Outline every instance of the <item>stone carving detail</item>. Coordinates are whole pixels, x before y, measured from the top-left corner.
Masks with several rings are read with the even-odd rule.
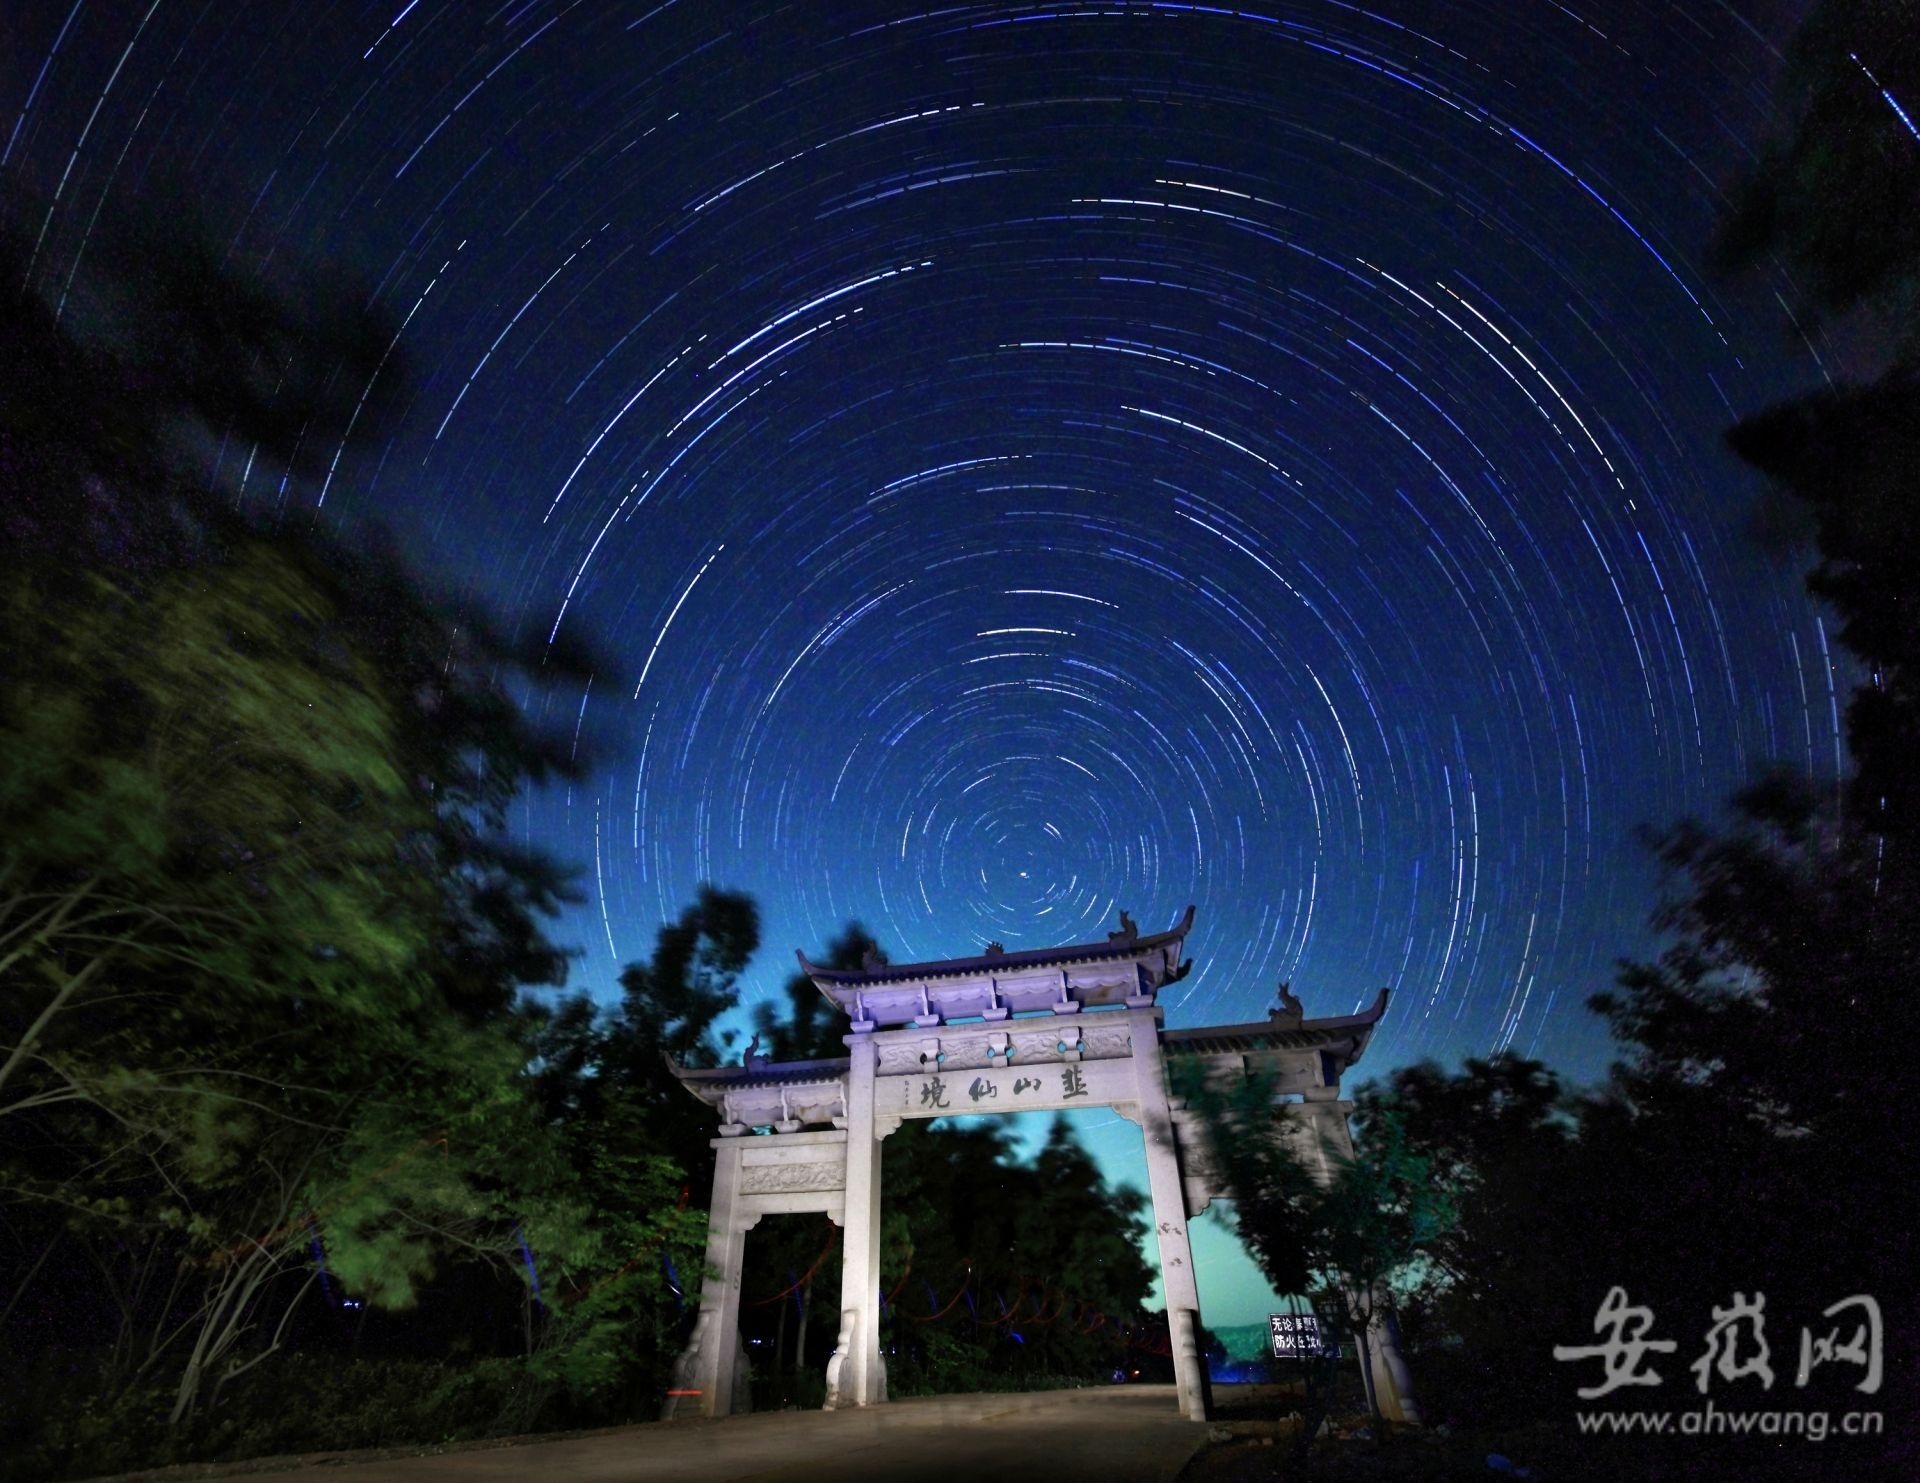
[[[842,1189],[845,1183],[844,1165],[837,1161],[787,1164],[750,1165],[742,1168],[740,1189],[744,1193],[778,1193]]]
[[[825,1409],[831,1410],[857,1404],[857,1398],[843,1390],[842,1379],[845,1365],[852,1356],[854,1338],[858,1330],[858,1309],[848,1308],[843,1310],[836,1346],[827,1364]]]
[[[751,1127],[769,1126],[786,1133],[810,1123],[825,1123],[838,1114],[844,1098],[844,1083],[834,1081],[748,1086],[730,1091],[722,1097],[723,1136],[736,1136]]]
[[[675,1360],[672,1369],[672,1387],[663,1403],[660,1420],[673,1420],[680,1395],[699,1395],[699,1369],[704,1349],[713,1339],[713,1311],[703,1306],[697,1313],[695,1323],[685,1348]]]
[[[1133,1053],[1131,1027],[1122,1016],[1112,1016],[1112,1023],[1102,1023],[1098,1014],[1076,1022],[1033,1023],[1034,1028],[1017,1028],[1019,1021],[1005,1022],[1007,1029],[989,1024],[944,1027],[940,1036],[879,1044],[876,1070],[879,1075],[924,1074],[950,1074],[1006,1066],[1019,1067],[1089,1060],[1128,1059]]]
[[[1042,1062],[1060,1062],[1063,1058],[1057,1046],[1062,1038],[1060,1030],[1051,1025],[1041,1032],[1013,1032],[1012,1037],[1014,1048],[1013,1064],[1018,1066]]]
[[[971,1036],[959,1037],[951,1036],[943,1037],[941,1044],[946,1057],[941,1068],[949,1072],[989,1067],[989,1044],[985,1035],[976,1034]]]
[[[1081,1040],[1082,1058],[1088,1060],[1120,1058],[1131,1055],[1131,1036],[1127,1026],[1104,1027],[1083,1022]]]

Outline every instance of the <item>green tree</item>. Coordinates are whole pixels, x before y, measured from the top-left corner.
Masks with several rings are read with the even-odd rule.
[[[505,774],[501,745],[483,767],[407,711],[422,700],[343,626],[327,574],[271,542],[249,541],[224,562],[150,576],[137,594],[95,576],[83,602],[14,580],[11,612],[37,632],[0,696],[0,930],[1,1116],[9,1130],[0,1189],[47,1251],[76,1247],[36,1273],[41,1284],[94,1264],[118,1307],[115,1369],[124,1383],[165,1372],[175,1375],[174,1422],[190,1417],[210,1376],[216,1386],[274,1350],[305,1282],[285,1280],[306,1262],[309,1223],[353,1188],[389,1213],[349,1267],[373,1300],[401,1304],[451,1228],[431,1215],[465,1210],[404,1173],[446,1168],[450,1126],[482,1115],[525,1056],[507,1014],[521,971],[553,976],[564,961],[546,945],[536,915],[557,887],[550,869],[521,871],[489,836],[487,791]],[[267,1341],[243,1362],[239,1348],[250,1335]],[[330,1239],[363,1227],[343,1215]],[[450,776],[433,753],[462,758]],[[440,1162],[415,1156],[437,1141]]]
[[[1377,1130],[1389,1129],[1425,1167],[1449,1214],[1421,1246],[1421,1260],[1397,1282],[1403,1334],[1420,1369],[1422,1412],[1432,1421],[1524,1426],[1564,1408],[1571,1393],[1549,1355],[1552,1342],[1585,1333],[1606,1285],[1630,1281],[1643,1299],[1644,1253],[1654,1249],[1675,1260],[1658,1298],[1672,1297],[1675,1281],[1701,1283],[1709,1274],[1686,1258],[1687,1239],[1708,1223],[1695,1214],[1676,1232],[1668,1190],[1646,1175],[1668,1151],[1654,1139],[1668,1124],[1622,1117],[1618,1100],[1579,1095],[1539,1062],[1503,1054],[1450,1072],[1431,1062],[1405,1067],[1357,1091],[1354,1119],[1358,1144],[1369,1148]]]
[[[1010,1207],[1010,1239],[1005,1248],[1015,1267],[1017,1285],[1026,1296],[1009,1328],[1021,1334],[1026,1363],[1036,1371],[1093,1377],[1109,1367],[1115,1334],[1102,1330],[1143,1310],[1153,1279],[1141,1251],[1148,1231],[1146,1195],[1130,1187],[1109,1185],[1064,1118],[1056,1118],[1033,1164],[1027,1192]]]
[[[316,292],[296,302],[225,272],[195,241],[168,239],[132,255],[110,251],[63,319],[8,267],[0,387],[0,509],[10,523],[0,563],[0,609],[9,637],[0,683],[0,1220],[13,1257],[0,1303],[0,1373],[11,1392],[37,1374],[78,1373],[99,1396],[164,1391],[162,1411],[183,1434],[228,1384],[280,1353],[325,1266],[371,1303],[404,1310],[436,1276],[463,1263],[530,1289],[539,1247],[564,1291],[645,1295],[605,1278],[641,1237],[676,1238],[658,1193],[676,1180],[655,1163],[620,1171],[650,1208],[611,1232],[529,1093],[523,987],[561,981],[567,962],[544,926],[569,889],[567,872],[507,839],[505,809],[528,783],[582,770],[570,739],[529,722],[513,692],[587,683],[589,656],[512,643],[481,615],[437,602],[388,555],[253,525],[223,510],[187,477],[197,431],[240,437],[291,477],[333,466],[349,433],[367,429],[379,340],[364,312]],[[606,1341],[586,1306],[573,1324],[527,1324],[526,1347],[573,1366]],[[37,1425],[33,1407],[18,1407],[6,1427]]]
[[[1061,1119],[1031,1164],[1019,1162],[1011,1134],[997,1118],[908,1122],[883,1144],[886,1225],[883,1234],[883,1278],[892,1294],[890,1384],[904,1393],[998,1388],[1036,1378],[1105,1376],[1123,1350],[1125,1329],[1136,1326],[1153,1277],[1141,1254],[1144,1197],[1134,1190],[1109,1186]]]
[[[1376,1430],[1383,1424],[1372,1380],[1371,1327],[1394,1316],[1395,1286],[1420,1279],[1435,1247],[1457,1221],[1452,1190],[1438,1177],[1436,1153],[1415,1144],[1396,1108],[1377,1104],[1350,1153],[1331,1142],[1316,1147],[1315,1123],[1275,1103],[1272,1078],[1253,1074],[1223,1084],[1209,1083],[1197,1065],[1177,1063],[1171,1068],[1176,1088],[1199,1118],[1210,1156],[1232,1194],[1232,1217],[1243,1242],[1278,1293],[1306,1296],[1329,1329],[1352,1338],[1358,1350]]]

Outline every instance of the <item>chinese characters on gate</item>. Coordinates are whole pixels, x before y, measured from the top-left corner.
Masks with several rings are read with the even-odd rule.
[[[951,1088],[941,1075],[935,1075],[920,1084],[918,1107],[943,1111],[953,1105],[947,1098]],[[1069,1065],[1059,1069],[1059,1089],[1056,1095],[1060,1100],[1069,1101],[1091,1096],[1081,1069],[1078,1065]],[[976,1076],[965,1089],[965,1096],[976,1106],[986,1100],[998,1098],[1000,1088],[995,1081],[985,1076]],[[1034,1075],[1016,1075],[1011,1088],[1011,1098],[1016,1100],[1029,1094],[1046,1094],[1046,1082],[1037,1069]]]
[[[1590,1345],[1555,1345],[1552,1356],[1560,1362],[1599,1361],[1602,1368],[1599,1382],[1576,1391],[1582,1399],[1595,1399],[1627,1386],[1660,1386],[1666,1378],[1652,1367],[1651,1356],[1673,1354],[1679,1347],[1677,1340],[1648,1336],[1656,1320],[1652,1308],[1631,1303],[1623,1286],[1611,1287],[1596,1314],[1593,1327],[1601,1341]],[[1876,1298],[1856,1293],[1825,1308],[1821,1325],[1801,1326],[1794,1386],[1805,1388],[1814,1370],[1833,1363],[1859,1369],[1856,1392],[1877,1394],[1882,1380],[1882,1318]],[[1756,1378],[1767,1391],[1775,1384],[1772,1352],[1765,1335],[1765,1295],[1756,1291],[1751,1297],[1736,1292],[1727,1306],[1714,1306],[1702,1350],[1689,1366],[1700,1394],[1707,1394],[1715,1377],[1724,1382]]]

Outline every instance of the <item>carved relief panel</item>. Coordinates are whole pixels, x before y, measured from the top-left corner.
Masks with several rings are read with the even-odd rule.
[[[844,1161],[781,1163],[750,1165],[741,1170],[740,1191],[746,1194],[761,1194],[842,1189],[846,1183]]]

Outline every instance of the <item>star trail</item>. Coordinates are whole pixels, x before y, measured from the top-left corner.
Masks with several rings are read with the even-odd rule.
[[[1513,1048],[1591,1076],[1607,1053],[1584,1002],[1647,937],[1656,877],[1635,828],[1711,814],[1764,762],[1839,777],[1839,676],[1820,614],[1745,533],[1756,488],[1718,444],[1732,419],[1821,377],[1836,351],[1786,330],[1782,277],[1715,281],[1703,258],[1724,195],[1763,139],[1787,9],[1654,3],[985,3],[935,6],[699,0],[120,5],[24,6],[5,23],[4,170],[32,186],[34,271],[60,300],[113,200],[192,185],[236,262],[284,277],[346,267],[391,317],[413,398],[398,427],[303,490],[222,445],[209,472],[259,512],[400,529],[419,564],[494,603],[522,633],[598,635],[625,673],[568,701],[567,725],[626,738],[592,782],[526,800],[517,827],[583,872],[574,983],[603,997],[704,879],[755,894],[765,916],[749,997],[774,995],[792,960],[857,916],[902,960],[1103,937],[1123,906],[1149,931],[1196,903],[1195,973],[1165,998],[1173,1026],[1259,1018],[1283,979],[1320,1015],[1396,992],[1368,1067]]]

